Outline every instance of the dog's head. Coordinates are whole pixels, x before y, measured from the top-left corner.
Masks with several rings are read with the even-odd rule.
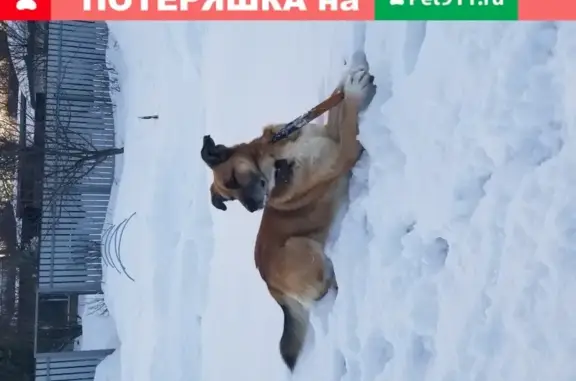
[[[213,182],[210,188],[212,205],[223,211],[228,210],[224,202],[237,200],[250,212],[254,212],[263,208],[266,202],[268,191],[268,178],[262,171],[257,152],[248,144],[239,145],[232,147],[216,144],[208,134],[204,139],[201,154],[203,160],[213,172]]]

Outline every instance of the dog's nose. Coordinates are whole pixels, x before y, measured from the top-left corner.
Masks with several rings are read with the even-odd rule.
[[[252,213],[259,209],[256,201],[252,199],[247,199],[246,201],[245,199],[244,205],[247,210]]]
[[[260,186],[263,188],[267,187],[266,186],[266,181],[263,179],[261,179],[260,182]]]

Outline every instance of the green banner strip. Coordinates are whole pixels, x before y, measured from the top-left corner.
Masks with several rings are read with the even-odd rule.
[[[375,20],[468,20],[472,21],[483,20],[518,20],[518,0],[375,0]]]

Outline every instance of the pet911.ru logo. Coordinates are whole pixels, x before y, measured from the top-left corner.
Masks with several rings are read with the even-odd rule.
[[[18,0],[17,4],[16,5],[17,10],[21,11],[24,10],[28,10],[33,11],[37,9],[37,5],[35,1],[36,0]]]

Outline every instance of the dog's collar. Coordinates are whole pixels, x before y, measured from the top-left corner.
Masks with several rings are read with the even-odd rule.
[[[287,124],[277,132],[275,133],[271,139],[271,143],[275,143],[279,141],[284,139],[307,124],[311,122],[314,118],[310,119],[310,110],[309,112],[300,116],[294,120]]]
[[[308,124],[321,115],[337,105],[344,99],[344,95],[342,91],[337,91],[328,98],[307,112],[287,124],[272,136],[270,143],[275,143],[286,138],[291,134]]]

